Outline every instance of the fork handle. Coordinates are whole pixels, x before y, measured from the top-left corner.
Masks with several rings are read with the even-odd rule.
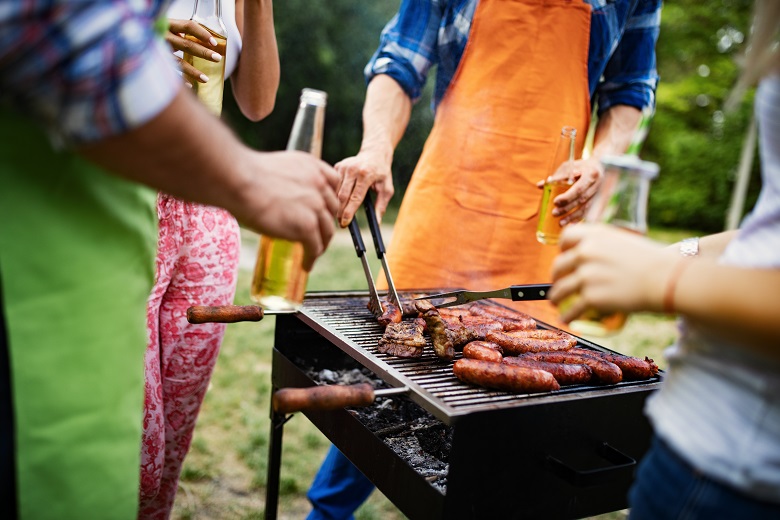
[[[510,286],[510,293],[512,301],[525,301],[546,300],[551,284],[531,284],[527,285],[516,285]]]

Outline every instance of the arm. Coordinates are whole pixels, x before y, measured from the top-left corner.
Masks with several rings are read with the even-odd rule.
[[[264,118],[273,110],[280,79],[280,66],[274,24],[272,0],[236,0],[236,23],[242,35],[242,50],[235,70],[229,79],[235,99],[243,114],[252,121],[258,121]]]
[[[369,188],[373,186],[377,192],[376,209],[377,215],[380,220],[394,192],[391,166],[394,150],[404,133],[410,118],[412,104],[410,99],[395,80],[386,75],[377,75],[371,81],[368,87],[363,112],[363,137],[358,155],[341,160],[335,167],[341,176],[341,183],[338,191],[339,203],[339,211],[337,217],[342,228],[348,226],[362,202]]]
[[[323,252],[334,232],[333,216],[338,206],[335,189],[339,181],[336,172],[325,163],[305,153],[293,152],[262,153],[253,151],[241,143],[228,128],[207,112],[196,99],[181,89],[172,102],[150,121],[125,133],[109,137],[82,147],[80,151],[86,158],[119,175],[150,186],[184,199],[222,207],[234,214],[238,220],[260,233],[304,243],[306,268],[311,269],[315,258]]]
[[[647,312],[665,312],[665,303],[672,303],[674,311],[717,336],[732,340],[754,351],[780,359],[780,322],[777,318],[777,310],[780,306],[780,269],[748,269],[719,264],[714,256],[706,254],[702,257],[682,258],[675,249],[620,229],[600,224],[580,224],[565,228],[561,238],[562,253],[554,260],[553,271],[554,286],[549,293],[550,300],[557,305],[572,295],[577,300],[561,319],[569,322],[589,308],[605,311]],[[702,239],[706,247],[723,245],[724,234]]]

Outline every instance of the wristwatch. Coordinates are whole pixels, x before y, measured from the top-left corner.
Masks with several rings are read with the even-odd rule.
[[[687,257],[691,257],[699,255],[699,237],[693,237],[691,238],[687,238],[680,241],[679,250],[680,255]]]

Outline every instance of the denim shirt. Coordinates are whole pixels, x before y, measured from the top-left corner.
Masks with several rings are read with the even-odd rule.
[[[367,82],[380,73],[393,77],[413,101],[419,100],[431,67],[438,66],[432,104],[435,110],[449,85],[464,52],[478,0],[403,0],[397,13],[382,31],[379,47],[364,70]],[[599,114],[614,105],[621,104],[642,108],[654,105],[658,76],[656,69],[655,47],[660,27],[661,0],[585,0],[592,8],[588,66],[589,86],[592,103],[598,103]]]

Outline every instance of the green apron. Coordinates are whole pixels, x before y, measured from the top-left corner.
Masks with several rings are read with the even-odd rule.
[[[155,193],[147,188],[110,175],[72,153],[53,151],[45,134],[23,118],[0,110],[0,269],[3,305],[8,333],[15,424],[18,504],[21,519],[135,519],[137,510],[143,399],[143,358],[146,345],[145,305],[153,282],[156,235]]]

